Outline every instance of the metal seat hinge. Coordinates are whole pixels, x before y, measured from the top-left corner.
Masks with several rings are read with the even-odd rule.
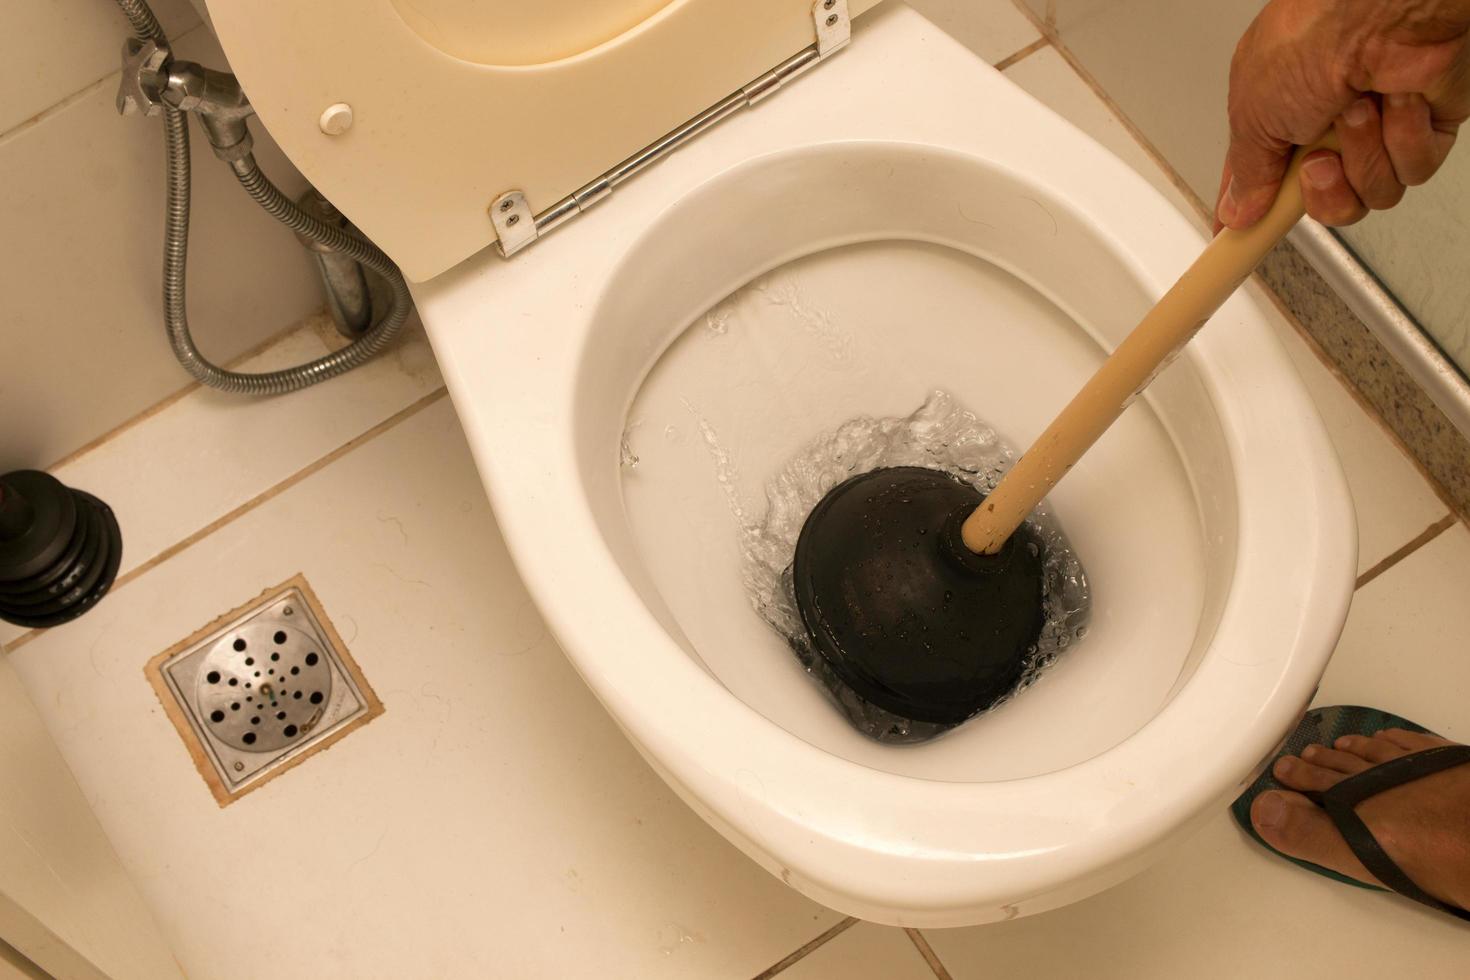
[[[498,238],[497,248],[506,259],[609,196],[619,184],[739,110],[759,104],[786,84],[850,43],[851,25],[848,0],[813,0],[812,13],[816,36],[815,43],[790,57],[625,160],[591,182],[544,209],[539,215],[533,211],[521,190],[509,190],[496,197],[487,209]]]
[[[851,21],[847,0],[815,0],[812,8],[817,40],[817,50],[820,57],[825,58],[848,44],[851,37]]]
[[[519,190],[510,190],[497,197],[490,205],[489,214],[498,236],[497,246],[502,256],[508,258],[538,238],[537,224],[533,213],[523,193]]]

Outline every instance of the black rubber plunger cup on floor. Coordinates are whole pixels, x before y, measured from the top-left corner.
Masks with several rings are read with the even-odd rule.
[[[0,619],[27,628],[45,628],[63,624],[92,608],[112,586],[120,564],[122,548],[119,526],[109,506],[89,494],[68,487],[42,471],[21,470],[0,476]]]
[[[1317,148],[1298,150],[1270,212],[1249,230],[1224,230],[1128,336],[988,497],[939,471],[910,467],[885,468],[859,475],[835,487],[810,513],[799,537],[792,572],[797,607],[811,643],[836,678],[872,704],[907,719],[955,725],[1004,696],[1020,678],[1044,622],[1042,589],[1045,555],[1026,517],[1206,322],[1305,213],[1299,172],[1308,154],[1332,145],[1330,135]]]

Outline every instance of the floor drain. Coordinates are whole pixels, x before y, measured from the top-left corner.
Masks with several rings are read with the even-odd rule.
[[[303,577],[299,576],[249,604],[229,613],[149,663],[148,676],[221,806],[378,714],[382,709]]]

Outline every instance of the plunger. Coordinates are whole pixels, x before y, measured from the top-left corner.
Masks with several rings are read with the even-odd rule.
[[[1013,690],[1042,631],[1044,558],[1038,533],[1025,522],[1036,506],[1218,309],[1305,213],[1299,173],[1306,153],[1336,144],[1326,140],[1296,153],[1269,214],[1248,230],[1223,230],[1110,357],[988,496],[945,472],[919,467],[882,468],[852,477],[831,490],[810,513],[798,538],[792,572],[798,611],[814,648],[843,682],[874,705],[907,719],[944,725],[959,724]]]

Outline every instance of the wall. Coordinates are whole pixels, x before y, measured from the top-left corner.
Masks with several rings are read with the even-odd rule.
[[[15,43],[0,64],[0,293],[0,471],[48,465],[190,383],[163,340],[160,294],[164,185],[161,120],[118,116],[113,104],[127,22],[110,0],[29,0],[7,5],[7,28]],[[194,129],[194,203],[189,270],[190,311],[200,347],[215,360],[230,360],[322,305],[321,287],[291,235],[255,208]],[[187,0],[156,0],[155,7],[179,57],[227,69],[216,42]],[[305,185],[257,124],[253,129],[261,165],[293,196]]]
[[[1262,0],[1023,0],[1023,5],[1043,20],[1051,13],[1061,39],[1107,93],[1173,165],[1202,199],[1213,204],[1228,139],[1225,111],[1230,58],[1239,37],[1263,5]],[[1470,147],[1460,146],[1435,182],[1413,190],[1399,209],[1375,215],[1342,233],[1344,239],[1465,373],[1470,374],[1470,277],[1463,272],[1470,257]]]

